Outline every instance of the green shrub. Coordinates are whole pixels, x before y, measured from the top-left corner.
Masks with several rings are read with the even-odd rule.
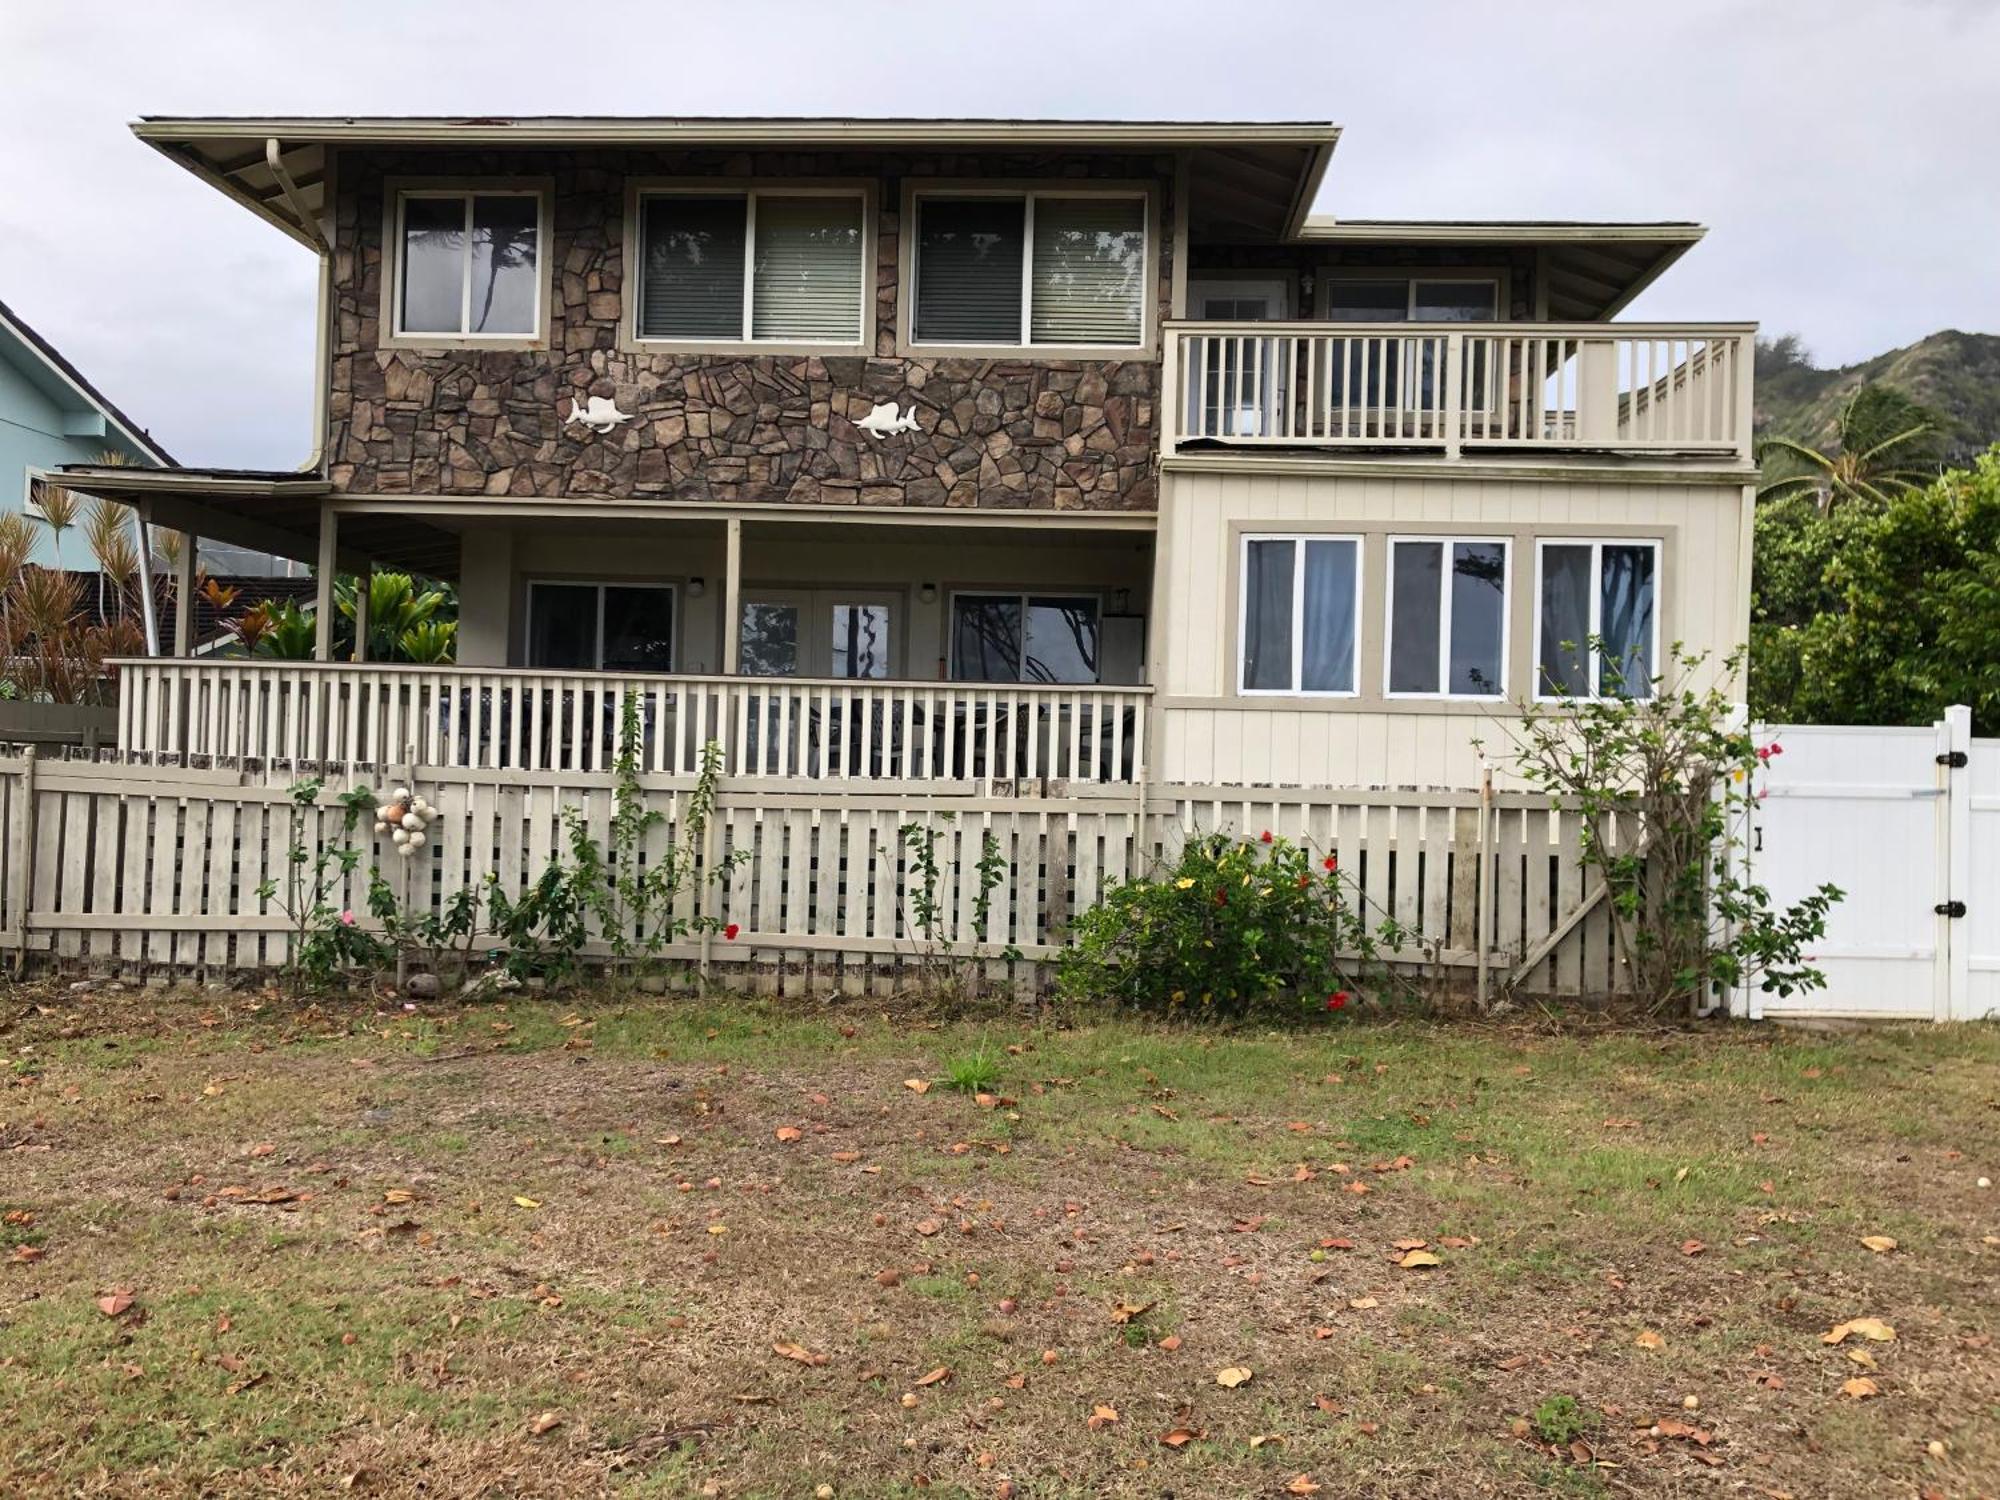
[[[1378,988],[1385,975],[1376,949],[1401,947],[1406,934],[1392,919],[1371,928],[1334,858],[1266,832],[1253,842],[1213,833],[1188,839],[1172,867],[1159,874],[1113,885],[1100,904],[1078,917],[1073,948],[1060,960],[1059,983],[1068,996],[1156,1012],[1235,1016],[1283,996],[1310,1010],[1344,1010],[1367,975]]]

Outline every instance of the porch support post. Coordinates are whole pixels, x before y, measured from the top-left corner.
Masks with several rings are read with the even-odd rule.
[[[316,612],[315,659],[323,662],[332,660],[334,616],[335,612],[334,587],[337,565],[337,545],[338,515],[328,506],[323,504],[320,508],[316,578]]]
[[[726,547],[722,634],[722,670],[724,675],[736,675],[740,668],[742,520],[732,516],[726,523]]]
[[[355,603],[355,640],[352,659],[356,663],[368,661],[368,639],[371,622],[373,565],[372,561],[364,566],[357,576]]]
[[[175,609],[172,655],[181,658],[192,657],[195,645],[195,612],[194,605],[197,567],[198,537],[193,532],[182,532],[180,550],[176,561],[173,582]]]
[[[147,657],[157,658],[160,653],[156,600],[152,572],[150,502],[142,497],[137,506],[139,521],[138,571],[145,650]]]

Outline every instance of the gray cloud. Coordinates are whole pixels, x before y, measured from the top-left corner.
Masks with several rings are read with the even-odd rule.
[[[67,0],[59,6],[0,0],[0,45],[10,84],[0,95],[0,298],[8,300],[185,461],[286,467],[304,457],[310,429],[313,257],[131,138],[125,123],[137,114],[534,113],[860,114],[1332,119],[1347,128],[1319,209],[1359,217],[1699,218],[1712,235],[1633,308],[1629,317],[1750,320],[1802,334],[1824,363],[1850,361],[1943,327],[2000,328],[2000,178],[1991,147],[2000,136],[2000,6],[1988,0],[1686,0],[1666,8],[1577,0],[1508,7],[1482,3],[1129,3],[1017,0],[1002,13],[971,5],[751,0],[720,6],[363,0],[335,5],[254,0]]]

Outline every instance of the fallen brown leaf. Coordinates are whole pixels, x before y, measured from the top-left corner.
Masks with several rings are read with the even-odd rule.
[[[781,1342],[772,1344],[773,1352],[784,1358],[810,1366],[821,1366],[827,1364],[830,1357],[825,1354],[811,1351],[796,1343],[790,1342]]]
[[[1246,1366],[1232,1366],[1224,1368],[1216,1373],[1215,1380],[1218,1385],[1231,1389],[1237,1388],[1254,1378],[1254,1371]]]

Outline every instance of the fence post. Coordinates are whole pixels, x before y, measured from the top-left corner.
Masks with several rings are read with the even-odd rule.
[[[1972,742],[1971,709],[1963,704],[1950,706],[1939,725],[1940,760],[1938,771],[1942,802],[1943,884],[1939,899],[1946,904],[1971,900],[1971,810],[1970,779],[1966,769]],[[1970,987],[1971,921],[1990,922],[1995,914],[1979,911],[1957,918],[1942,914],[1938,919],[1940,951],[1943,957],[1943,986],[1935,998],[1934,1014],[1939,1020],[1969,1019],[1972,1013]]]
[[[12,820],[14,834],[18,841],[10,866],[17,890],[15,971],[17,978],[25,972],[27,959],[29,918],[33,897],[37,807],[36,778],[37,749],[32,743],[24,747],[20,785],[21,809],[18,817]]]

